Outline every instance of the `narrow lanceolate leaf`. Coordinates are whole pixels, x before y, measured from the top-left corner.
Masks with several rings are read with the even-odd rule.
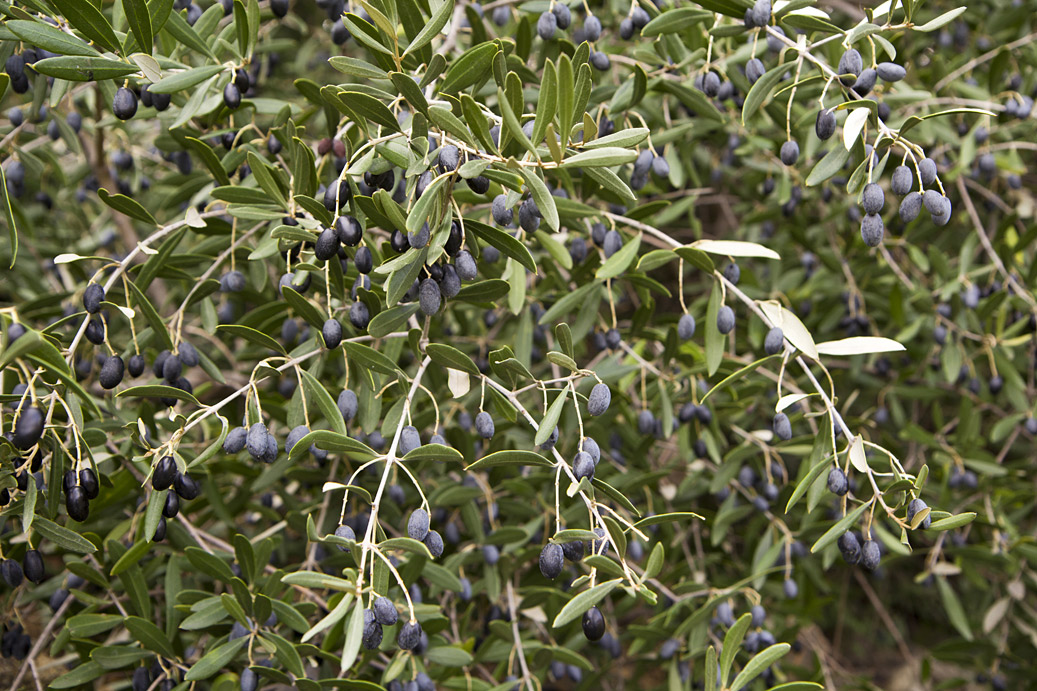
[[[122,47],[109,21],[93,3],[80,0],[50,0],[74,28],[81,32],[91,40],[116,53],[121,52]]]
[[[777,643],[765,649],[752,658],[735,678],[731,684],[730,689],[740,689],[745,687],[775,662],[785,656],[792,647],[786,643]]]
[[[10,20],[3,25],[19,38],[29,43],[59,55],[71,56],[75,55],[100,57],[100,52],[77,37],[48,24],[43,22],[22,20]]]
[[[33,69],[41,74],[71,81],[99,81],[123,77],[141,71],[136,65],[100,57],[63,56],[46,58],[33,64]]]
[[[363,618],[363,607],[357,602],[346,626],[346,636],[341,661],[341,669],[344,676],[345,671],[351,668],[359,652],[363,634],[364,623]]]
[[[581,167],[609,167],[621,165],[634,161],[637,157],[637,152],[631,149],[618,147],[601,147],[582,152],[573,156],[565,158],[561,166],[562,168]]]
[[[773,259],[780,259],[780,255],[773,250],[757,243],[740,241],[702,239],[692,243],[686,247],[708,253],[736,257],[755,257]]]
[[[249,641],[251,637],[245,636],[222,644],[212,649],[190,668],[184,677],[185,681],[193,682],[206,679],[229,666],[230,664]]]
[[[846,356],[903,351],[906,350],[905,346],[892,339],[880,337],[850,337],[840,340],[823,342],[816,345],[817,353],[823,355]]]
[[[489,74],[493,58],[499,49],[495,42],[487,42],[469,48],[452,63],[448,69],[439,88],[439,92],[448,94],[455,93],[480,81]]]
[[[483,457],[467,467],[465,471],[479,470],[504,465],[523,465],[549,467],[554,467],[554,462],[540,454],[530,451],[509,449],[496,452]]]
[[[811,548],[811,553],[816,553],[833,543],[844,533],[853,527],[863,514],[870,506],[872,502],[870,501],[859,505],[827,530],[814,544]]]
[[[787,65],[781,64],[770,69],[752,85],[744,101],[742,111],[742,121],[743,125],[753,117],[769,96],[788,69]]]
[[[528,168],[522,168],[521,173],[539,209],[544,221],[551,230],[555,231],[559,230],[559,218],[555,200],[544,182],[535,171]]]
[[[18,244],[18,236],[13,209],[11,203],[7,181],[2,167],[0,167],[0,204],[3,208],[4,216],[8,230],[8,234],[11,251],[10,269],[14,267],[17,256]]]
[[[427,45],[441,32],[452,13],[454,8],[454,3],[448,0],[439,0],[434,9],[432,16],[429,21],[415,37],[407,47],[404,54],[409,55]]]
[[[152,22],[148,6],[145,0],[123,0],[123,7],[127,21],[141,51],[150,55],[152,51],[153,35]]]
[[[620,577],[597,585],[579,593],[566,604],[553,621],[552,628],[558,628],[564,626],[577,618],[608,595],[623,581]]]
[[[725,348],[725,336],[721,334],[716,322],[718,312],[722,304],[721,288],[718,282],[714,282],[707,307],[706,323],[705,350],[708,375],[712,376],[717,370],[722,360]]]
[[[596,273],[596,278],[603,280],[613,278],[620,275],[627,270],[636,257],[640,246],[641,236],[640,235],[628,241],[601,265]]]
[[[552,434],[554,429],[557,424],[563,410],[569,389],[565,387],[558,395],[548,408],[538,428],[534,442],[536,445],[540,445],[547,441]]]

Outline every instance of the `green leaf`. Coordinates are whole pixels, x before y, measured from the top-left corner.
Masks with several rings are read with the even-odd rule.
[[[122,194],[111,194],[104,187],[98,190],[98,196],[102,202],[111,208],[135,219],[157,227],[157,222],[150,212],[142,205],[132,198]]]
[[[484,79],[489,73],[493,58],[499,49],[495,42],[486,42],[471,47],[453,61],[447,70],[439,87],[439,93],[453,94]]]
[[[128,23],[142,52],[150,55],[152,51],[153,37],[152,23],[149,9],[145,0],[123,0],[123,9]]]
[[[72,26],[93,41],[100,44],[114,53],[120,53],[122,48],[118,39],[111,25],[98,8],[93,3],[80,0],[51,0],[52,4],[56,7]]]
[[[247,154],[247,160],[253,175],[260,187],[272,197],[275,202],[283,208],[287,208],[287,202],[279,184],[278,184],[270,166],[266,161],[250,150]]]
[[[786,515],[825,470],[832,467],[830,452],[826,453],[831,445],[830,434],[819,434],[814,445],[814,450],[811,455],[811,460],[815,461],[806,475],[797,485],[787,503],[785,510]],[[815,460],[815,456],[820,456],[820,460]]]
[[[18,234],[10,198],[8,186],[3,167],[0,167],[0,196],[2,196],[2,205],[9,233],[9,241],[11,248],[11,257],[10,268],[14,267],[17,256],[18,244]]]
[[[3,25],[19,38],[28,43],[60,55],[71,55],[100,57],[100,53],[94,48],[75,36],[61,30],[44,22],[20,20],[9,20]]]
[[[422,444],[424,445],[410,451],[403,459],[407,461],[424,461],[449,462],[463,462],[463,456],[460,452],[451,447],[438,444]]]
[[[568,387],[562,390],[547,409],[544,417],[541,421],[534,439],[534,443],[539,446],[546,442],[551,435],[559,420],[565,404],[569,391]]]
[[[280,342],[268,335],[264,333],[243,325],[233,324],[222,324],[217,327],[217,333],[228,333],[233,336],[242,338],[254,344],[281,354],[287,354]]]
[[[138,66],[102,57],[62,56],[46,58],[33,64],[33,69],[37,72],[44,75],[72,81],[99,81],[123,77],[140,71]]]
[[[707,309],[706,323],[705,351],[708,375],[712,376],[717,370],[722,360],[725,349],[725,336],[720,333],[717,324],[717,315],[721,305],[722,298],[720,283],[715,281],[711,291]]]
[[[929,530],[939,531],[955,529],[967,525],[976,519],[977,514],[974,512],[964,512],[964,513],[953,515],[937,520],[932,521]]]
[[[555,618],[552,624],[552,628],[559,628],[576,619],[608,595],[623,581],[620,577],[599,584],[579,593],[568,602]]]
[[[730,687],[734,689],[740,689],[747,686],[766,669],[789,652],[791,646],[786,643],[777,643],[760,652],[752,658],[735,678]]]
[[[450,368],[466,372],[474,376],[480,376],[480,371],[470,357],[454,347],[445,344],[435,343],[429,343],[426,347],[426,353],[431,359],[434,362],[445,368]]]
[[[427,547],[423,542],[407,537],[397,537],[384,540],[379,543],[379,548],[383,550],[399,550],[425,557],[431,560],[432,556]]]
[[[860,504],[828,529],[814,544],[811,548],[811,553],[815,553],[819,552],[829,545],[835,542],[839,537],[853,526],[870,506],[872,501]]]
[[[26,492],[23,499],[22,514],[22,530],[27,533],[31,528],[32,523],[35,516],[35,511],[37,496],[37,490],[35,477],[31,474],[28,479]]]
[[[692,512],[671,512],[649,516],[636,522],[633,526],[640,530],[650,526],[668,522],[677,522],[689,519],[694,519],[705,520],[702,516]]]
[[[116,562],[112,567],[110,574],[116,576],[130,568],[138,562],[147,553],[150,548],[150,544],[149,539],[143,539],[134,543]],[[168,491],[161,492],[163,501]],[[161,506],[157,514],[161,517]],[[149,503],[149,513],[151,513],[151,507]],[[149,535],[154,535],[153,530]],[[155,492],[153,496],[159,493]]]
[[[208,652],[189,669],[184,677],[185,681],[192,682],[207,679],[228,666],[249,641],[251,637],[241,637],[221,644]]]
[[[79,534],[57,524],[42,516],[37,516],[33,523],[33,529],[47,539],[63,549],[83,554],[91,554],[97,551],[94,544]]]
[[[646,127],[635,127],[621,130],[600,138],[595,139],[588,142],[582,146],[583,149],[588,150],[598,149],[608,147],[617,147],[624,148],[635,147],[645,140],[650,132]]]
[[[183,401],[187,401],[196,406],[200,404],[193,394],[175,387],[161,384],[155,384],[151,385],[141,385],[128,388],[118,392],[117,397],[120,398],[139,397],[152,398],[171,398]]]
[[[107,671],[101,665],[94,661],[90,661],[79,665],[74,669],[66,673],[49,683],[49,689],[61,689],[81,687],[101,677]]]
[[[164,29],[179,42],[215,61],[216,57],[212,52],[207,43],[200,38],[193,28],[179,12],[173,11],[169,13]],[[79,0],[70,0],[74,2]]]
[[[596,273],[596,278],[600,280],[605,280],[613,278],[622,274],[633,262],[636,257],[640,246],[641,236],[640,235],[627,242],[601,265]]]
[[[325,387],[310,373],[305,370],[300,370],[302,382],[300,382],[304,388],[304,393],[310,400],[315,402],[323,415],[336,434],[344,437],[348,434],[341,412],[334,400]],[[307,449],[309,444],[302,446],[302,450]],[[366,449],[366,445],[360,444]]]
[[[593,148],[565,159],[560,167],[563,169],[573,167],[609,167],[621,165],[634,161],[637,157],[637,152],[631,149],[618,147],[604,146],[599,148]]]
[[[339,98],[348,104],[350,109],[369,120],[390,130],[397,132],[402,131],[394,115],[384,103],[370,95],[362,92],[344,90],[339,93]]]
[[[769,70],[754,83],[746,96],[742,110],[742,125],[753,117],[771,93],[788,69],[787,65],[779,64]]]
[[[713,16],[711,12],[696,8],[682,8],[669,9],[655,17],[641,29],[641,35],[645,37],[652,37],[669,33],[677,33],[697,24],[710,20]]]
[[[944,13],[922,25],[913,27],[913,30],[921,32],[929,32],[934,31],[944,26],[952,21],[962,14],[967,10],[967,6],[962,5]]]
[[[538,144],[542,141],[547,127],[553,119],[556,111],[557,99],[557,72],[553,61],[547,59],[545,63],[539,91],[532,135],[532,141],[534,145]]]
[[[481,470],[498,466],[517,465],[549,467],[554,467],[554,462],[540,454],[531,451],[507,449],[492,453],[480,459],[466,467],[465,471]]]
[[[412,315],[416,313],[420,306],[416,303],[396,306],[380,312],[372,319],[368,326],[368,333],[375,338],[382,338],[398,330],[404,326]]]
[[[354,359],[361,364],[377,371],[387,374],[395,376],[399,369],[394,362],[380,352],[360,343],[350,342],[346,342],[342,345],[346,350],[349,357]]]
[[[301,438],[291,451],[289,457],[293,460],[306,454],[311,444],[319,448],[330,452],[344,455],[356,460],[365,461],[374,458],[379,454],[365,444],[348,436],[344,431],[340,432],[328,430],[312,430]],[[341,422],[341,414],[339,413],[338,418],[344,429],[344,422]],[[309,374],[304,371],[304,377]],[[331,422],[334,424],[334,414]]]
[[[364,628],[363,607],[358,604],[355,607],[346,628],[346,638],[341,660],[341,669],[343,673],[353,665],[359,652]]]
[[[554,197],[550,193],[545,182],[539,176],[536,171],[526,168],[521,168],[520,173],[525,181],[542,216],[548,227],[553,231],[557,231],[559,227],[559,217]]]
[[[731,666],[752,620],[752,613],[744,613],[726,633],[721,649],[720,660],[721,684],[726,689]]]
[[[526,269],[533,273],[537,273],[537,268],[533,256],[525,245],[509,233],[482,222],[469,219],[464,219],[465,232],[470,232],[476,237],[499,250],[502,254],[515,260]]]
[[[413,39],[407,47],[404,53],[405,56],[412,54],[431,42],[443,29],[450,17],[454,9],[454,3],[447,0],[439,0],[438,6],[433,12],[429,21]]]
[[[465,667],[471,664],[474,660],[473,654],[456,645],[450,645],[446,646],[435,646],[428,649],[425,656],[433,663],[447,667]]]
[[[191,149],[202,158],[203,162],[212,174],[218,185],[230,185],[230,179],[222,164],[210,146],[199,139],[192,137],[185,137],[185,140]]]
[[[133,296],[133,303],[141,312],[151,328],[155,338],[157,338],[164,348],[172,350],[173,344],[167,329],[159,314],[147,297],[137,285],[137,283],[128,281],[129,291]]]
[[[164,657],[172,659],[176,657],[172,644],[162,631],[153,623],[138,617],[131,616],[126,618],[124,623],[131,635],[147,649]]]
[[[281,290],[282,294],[294,313],[301,317],[312,326],[319,330],[323,327],[325,318],[321,311],[316,307],[306,298],[291,287],[286,286]]]
[[[807,177],[805,184],[808,186],[816,186],[836,175],[843,167],[849,157],[849,151],[844,147],[838,146],[830,149],[826,155],[819,161],[815,165]]]

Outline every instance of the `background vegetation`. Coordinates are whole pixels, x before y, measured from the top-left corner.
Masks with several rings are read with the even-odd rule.
[[[252,689],[849,688],[1033,688],[1037,640],[1034,439],[1035,292],[1032,101],[1037,83],[1032,5],[1016,1],[777,2],[738,0],[451,3],[444,0],[0,0],[2,194],[0,388],[3,620],[1,683],[15,688]]]

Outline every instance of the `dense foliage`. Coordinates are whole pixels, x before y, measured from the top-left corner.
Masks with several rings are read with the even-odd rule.
[[[0,243],[0,531],[3,686],[14,688],[485,690],[571,688],[736,689],[1034,687],[1037,640],[1034,372],[1037,325],[1034,200],[1024,162],[1033,154],[1037,51],[1028,2],[891,0],[862,10],[854,2],[742,0],[457,3],[441,0],[0,0],[1,199],[8,235]]]

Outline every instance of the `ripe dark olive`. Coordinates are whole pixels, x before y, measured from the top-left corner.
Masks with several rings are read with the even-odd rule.
[[[428,512],[422,508],[418,508],[412,512],[408,520],[407,531],[410,538],[420,541],[424,539],[429,532],[430,518]]]
[[[230,431],[224,441],[222,448],[225,453],[232,454],[238,453],[245,448],[247,436],[247,430],[243,427],[236,427]]]
[[[849,486],[847,477],[844,471],[840,468],[836,467],[831,470],[827,479],[827,487],[829,491],[838,496],[844,496],[848,491]]]
[[[322,335],[325,345],[329,349],[333,349],[338,347],[342,339],[342,324],[336,319],[330,318],[324,322],[322,329]]]
[[[95,314],[100,311],[101,305],[105,298],[105,293],[104,289],[100,284],[94,283],[89,283],[85,290],[83,297],[83,305],[85,310],[91,314]]]
[[[591,641],[597,641],[601,639],[605,632],[605,623],[604,618],[599,609],[595,606],[587,610],[582,617],[582,625],[583,631],[587,639]]]
[[[140,354],[131,355],[127,365],[127,370],[132,377],[137,377],[142,374],[146,367],[146,362],[144,356]]]
[[[409,621],[402,626],[398,634],[397,641],[398,646],[404,650],[413,650],[421,643],[422,630],[420,624],[416,621]]]
[[[338,537],[354,541],[356,540],[356,536],[354,530],[350,527],[346,525],[339,525],[333,534]],[[348,552],[350,549],[343,545],[337,545],[340,551],[344,551]]]
[[[88,499],[93,501],[99,494],[99,484],[97,476],[95,472],[92,468],[85,468],[80,470],[78,475],[79,483]],[[76,483],[73,478],[73,485]],[[70,487],[66,487],[67,492]]]
[[[792,140],[788,140],[781,145],[780,152],[780,158],[783,164],[787,166],[791,166],[795,164],[799,157],[800,151],[798,143]]]
[[[587,409],[589,414],[593,416],[598,416],[604,414],[607,410],[611,401],[611,392],[608,385],[599,382],[592,389],[588,397]]]
[[[151,678],[148,669],[145,667],[137,667],[134,671],[132,676],[131,691],[147,691],[151,683]]]
[[[183,370],[182,362],[177,355],[171,354],[163,361],[162,374],[163,378],[168,382],[176,382],[181,375]]]
[[[424,223],[420,229],[412,233],[407,233],[407,239],[409,247],[417,249],[423,248],[428,244],[431,234],[431,233],[428,223]]]
[[[557,18],[551,11],[544,11],[539,17],[537,23],[537,34],[545,41],[552,39],[557,28]]]
[[[231,110],[235,110],[241,106],[241,92],[238,86],[234,82],[230,82],[224,87],[223,95],[224,105]]]
[[[396,624],[398,620],[398,612],[393,602],[388,598],[384,596],[378,596],[373,603],[373,611],[376,621],[383,626],[391,626]]]
[[[478,434],[486,440],[492,439],[495,431],[495,427],[493,419],[488,412],[482,411],[475,417],[475,427]]]
[[[767,355],[773,355],[781,352],[784,348],[784,336],[781,327],[772,327],[768,332],[765,338],[764,345],[764,350]]]
[[[351,306],[349,314],[350,323],[359,330],[365,330],[370,322],[370,311],[366,304],[360,300],[356,300]]]
[[[439,311],[442,301],[441,289],[434,279],[430,278],[426,278],[420,283],[418,296],[420,309],[427,316],[431,316],[435,314]]]
[[[337,406],[345,422],[348,422],[354,418],[358,411],[358,398],[355,392],[349,389],[344,389],[339,395],[337,399]]]
[[[357,246],[363,238],[363,230],[360,224],[354,217],[347,215],[343,215],[336,219],[334,228],[340,243],[350,247]]]
[[[23,407],[14,428],[12,442],[17,449],[27,450],[37,444],[41,438],[44,430],[45,417],[43,412],[37,407]]]
[[[733,309],[726,305],[722,305],[718,311],[717,316],[717,327],[721,334],[725,334],[729,333],[734,329],[735,323],[735,315]]]
[[[364,274],[369,274],[373,268],[373,257],[369,248],[365,246],[361,246],[357,251],[354,257],[354,263],[359,273]]]
[[[846,563],[850,565],[855,565],[860,561],[861,553],[860,543],[854,533],[847,531],[838,539],[838,547]]]
[[[442,537],[436,530],[430,530],[422,541],[429,550],[433,558],[439,558],[443,553],[445,545]]]
[[[514,213],[512,209],[506,207],[506,194],[499,194],[494,199],[491,206],[491,212],[494,220],[498,225],[506,227],[512,225]]]
[[[878,214],[882,211],[885,200],[884,193],[880,185],[873,182],[866,185],[862,193],[862,206],[866,214]]]
[[[127,87],[120,87],[115,94],[113,101],[113,112],[118,119],[125,121],[131,119],[137,111],[138,101],[136,94]]]
[[[553,543],[548,543],[542,550],[539,557],[539,565],[542,575],[546,578],[554,580],[561,573],[564,563],[564,554],[561,546]]]
[[[383,630],[381,625],[375,620],[373,612],[369,609],[363,611],[364,623],[362,631],[362,644],[365,650],[376,650],[381,644],[383,637]]]
[[[855,49],[851,48],[844,53],[838,64],[837,73],[841,76],[840,81],[845,86],[851,86],[855,83],[863,68],[863,60],[860,52]]]
[[[909,524],[913,522],[917,514],[927,508],[927,504],[920,498],[915,498],[908,503],[906,518]],[[919,525],[918,528],[925,530],[929,529],[931,522],[931,515],[926,515],[926,516]]]
[[[66,509],[70,517],[74,520],[81,522],[85,521],[89,514],[89,508],[88,499],[83,488],[77,485],[71,488],[66,494]]]
[[[273,14],[282,19],[287,14],[289,7],[289,0],[270,0],[269,6]],[[247,691],[243,686],[241,691]]]
[[[174,518],[179,512],[180,504],[178,495],[174,492],[168,492],[166,497],[162,512],[163,516],[167,518]]]
[[[881,556],[881,549],[877,542],[869,539],[864,542],[861,552],[861,563],[867,570],[872,571],[876,570],[880,564]]]
[[[460,250],[456,256],[454,261],[454,265],[457,272],[462,281],[470,281],[475,279],[478,274],[477,264],[471,253],[466,250]]]
[[[166,535],[167,527],[166,520],[164,517],[160,517],[159,522],[154,533],[153,538],[153,542],[159,542],[163,541]]]
[[[46,574],[42,557],[38,550],[30,549],[26,553],[23,559],[23,568],[25,576],[29,581],[38,584],[44,580]]]
[[[179,497],[187,501],[193,500],[200,494],[201,488],[197,481],[189,475],[185,473],[178,473],[174,481],[174,490]]]
[[[490,180],[484,176],[479,175],[469,179],[466,181],[470,190],[476,194],[481,195],[485,194],[489,191],[490,185]]]
[[[114,355],[107,358],[102,366],[98,380],[103,389],[110,390],[116,387],[123,380],[125,367],[123,360],[120,356]]]
[[[157,491],[162,491],[171,487],[177,472],[177,467],[174,458],[168,455],[162,457],[158,463],[152,475],[152,488]]]
[[[21,565],[16,561],[12,559],[4,559],[0,564],[0,573],[8,586],[12,588],[17,588],[23,581],[23,571]]]
[[[314,255],[317,260],[322,261],[326,261],[336,256],[339,248],[339,239],[334,228],[325,228],[320,233],[314,245]]]
[[[257,674],[248,667],[242,671],[239,682],[240,687],[240,691],[256,691],[259,683],[259,679]],[[284,13],[277,15],[283,17],[287,10],[287,0],[284,0],[283,5],[284,9]],[[276,0],[271,0],[271,9],[273,9]]]

